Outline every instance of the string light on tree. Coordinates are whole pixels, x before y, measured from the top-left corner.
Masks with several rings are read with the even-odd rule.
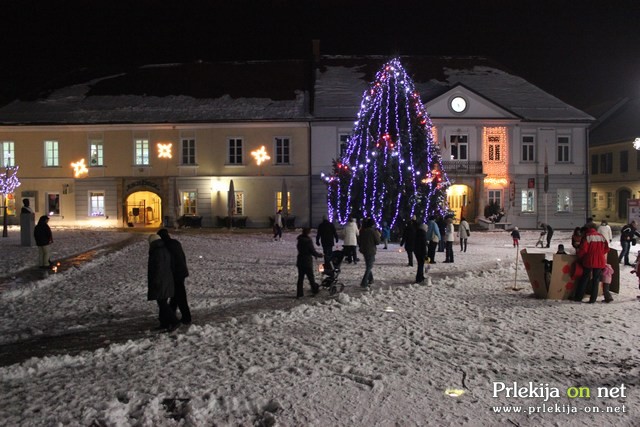
[[[3,222],[3,237],[8,237],[7,226],[7,212],[9,195],[13,194],[16,188],[20,186],[21,184],[17,176],[19,166],[5,166],[3,174],[0,174],[0,194],[2,194]]]
[[[446,191],[450,183],[442,164],[440,153],[433,136],[431,121],[412,80],[396,57],[384,65],[363,95],[362,101],[346,151],[342,158],[334,160],[332,174],[322,176],[328,187],[328,212],[331,220],[344,224],[351,215],[372,217],[378,226],[385,220],[392,228],[397,221],[415,215],[424,220],[431,215],[447,215]]]

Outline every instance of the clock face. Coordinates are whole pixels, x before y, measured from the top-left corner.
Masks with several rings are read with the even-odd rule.
[[[466,109],[467,105],[467,103],[465,99],[459,96],[457,96],[452,99],[450,104],[453,111],[458,112],[458,113],[462,112]]]

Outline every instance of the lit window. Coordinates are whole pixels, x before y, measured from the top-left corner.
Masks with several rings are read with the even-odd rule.
[[[283,193],[281,192],[277,192],[276,195],[276,211],[281,210],[285,211],[282,203],[282,199]],[[291,213],[291,193],[287,191],[287,212]]]
[[[102,140],[90,140],[89,145],[90,152],[89,155],[90,160],[89,165],[91,167],[97,167],[104,166],[104,148]]]
[[[591,195],[591,209],[597,209],[598,193],[596,192],[592,192]]]
[[[48,216],[60,215],[60,193],[47,193],[45,200],[46,205],[45,207]]]
[[[15,166],[15,149],[14,142],[10,141],[0,142],[0,166],[11,167]]]
[[[89,192],[89,216],[95,217],[100,216],[105,216],[105,192]]]
[[[239,165],[243,164],[243,138],[228,138],[228,154],[229,152],[228,163],[233,164]]]
[[[235,192],[235,196],[236,200],[235,207],[233,214],[236,215],[243,215],[244,213],[244,193],[242,192]]]
[[[58,141],[54,141],[50,140],[51,141],[45,141],[45,166],[50,167],[55,167],[59,166],[59,152]]]
[[[184,215],[197,215],[197,191],[182,191],[182,207]]]
[[[346,154],[349,147],[350,135],[351,134],[339,134],[339,156],[342,160]]]
[[[502,207],[502,190],[488,190],[488,200],[489,204],[495,204],[499,206],[500,207]]]
[[[572,212],[573,205],[572,190],[570,189],[558,189],[557,196],[557,212]]]
[[[150,160],[149,139],[134,139],[135,151],[135,165],[150,165]]]
[[[536,193],[535,189],[528,189],[522,190],[521,197],[521,211],[530,213],[535,212],[536,200]]]

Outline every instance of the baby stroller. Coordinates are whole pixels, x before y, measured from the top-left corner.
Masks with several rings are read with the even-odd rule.
[[[536,243],[535,247],[539,247],[544,248],[546,244],[545,236],[547,235],[546,231],[542,231],[540,234],[538,241]]]
[[[340,267],[344,257],[344,253],[340,250],[336,250],[331,255],[328,264],[323,264],[324,270],[323,268],[322,274],[326,276],[321,283],[322,288],[328,288],[330,295],[333,295],[344,290],[345,284],[339,281]]]

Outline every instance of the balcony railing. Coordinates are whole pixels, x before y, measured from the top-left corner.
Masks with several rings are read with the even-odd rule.
[[[443,161],[442,163],[445,170],[448,175],[466,175],[483,174],[482,161],[459,161]]]

